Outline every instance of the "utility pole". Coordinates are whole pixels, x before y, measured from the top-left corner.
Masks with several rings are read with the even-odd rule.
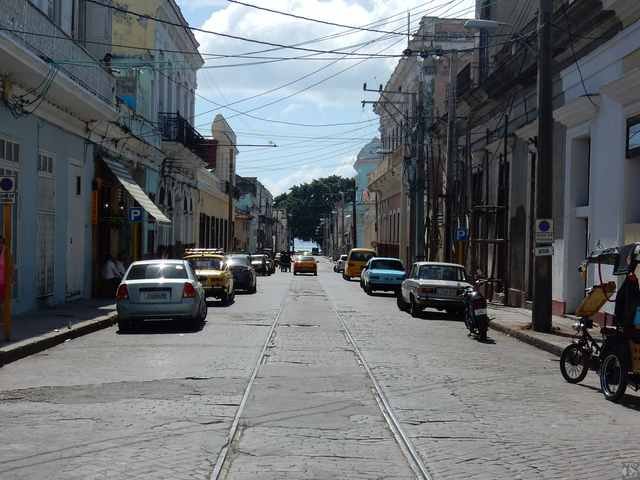
[[[538,137],[537,141],[538,161],[536,188],[536,220],[553,219],[553,175],[552,171],[553,163],[553,118],[552,73],[551,69],[552,59],[552,40],[551,36],[553,5],[553,0],[539,0],[538,37]],[[550,332],[552,321],[552,256],[535,256],[535,273],[532,324],[534,331]]]
[[[234,250],[234,231],[233,216],[234,206],[233,202],[234,196],[234,159],[233,148],[229,164],[229,177],[228,181],[229,185],[228,190],[228,208],[227,231],[227,247],[224,251],[230,252]]]
[[[457,55],[456,51],[451,51],[449,58],[450,66],[448,96],[448,117],[447,121],[448,125],[447,152],[445,209],[445,228],[444,257],[445,261],[452,261],[453,231],[453,204],[455,199],[454,182],[454,174],[457,162],[456,103]]]
[[[418,83],[417,102],[416,114],[417,118],[416,133],[416,142],[417,155],[415,179],[415,251],[414,257],[416,262],[425,260],[425,228],[424,221],[425,217],[424,212],[425,176],[425,130],[424,107],[424,83],[421,79]]]

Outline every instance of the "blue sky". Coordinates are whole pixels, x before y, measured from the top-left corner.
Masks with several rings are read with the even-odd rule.
[[[362,84],[377,85],[387,80],[398,60],[377,58],[364,60],[356,58],[336,60],[338,56],[330,54],[331,60],[290,60],[252,66],[232,67],[227,65],[257,61],[243,58],[209,59],[199,73],[195,125],[204,133],[210,133],[210,125],[214,115],[222,112],[236,132],[240,151],[237,166],[239,175],[258,177],[275,195],[286,191],[290,186],[331,174],[351,176],[354,172],[351,166],[359,149],[377,134],[377,119],[370,106],[362,108],[361,100],[376,98],[362,91]],[[333,35],[331,39],[305,44],[306,48],[329,50],[356,51],[354,45],[367,42],[357,53],[400,53],[406,46],[406,37],[351,30],[300,20],[231,3],[225,0],[177,0],[190,25],[220,32],[287,45]],[[406,31],[408,10],[412,11],[411,26],[414,31],[421,15],[473,17],[475,0],[246,0],[246,3],[348,25],[364,25],[386,18],[376,29]],[[201,53],[232,54],[255,52],[269,47],[197,32]],[[305,127],[277,124],[239,114],[229,109],[249,113],[260,118],[315,125],[321,124],[354,123],[350,125],[327,127]],[[299,56],[308,53],[289,49],[257,54],[257,56]],[[278,148],[242,146],[241,145],[275,143]],[[234,103],[228,110],[219,106]],[[285,85],[304,76],[300,81]]]

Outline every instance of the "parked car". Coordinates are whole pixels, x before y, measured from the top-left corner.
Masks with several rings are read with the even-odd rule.
[[[312,273],[314,276],[317,275],[317,262],[313,256],[309,255],[303,255],[295,257],[293,265],[293,274],[296,275],[300,273]]]
[[[196,329],[200,327],[206,318],[207,312],[205,292],[195,273],[188,262],[184,260],[150,260],[133,262],[128,268],[116,292],[116,304],[120,331],[125,331],[130,329],[140,322],[151,319],[176,319],[187,323],[189,327]]]
[[[462,315],[465,308],[464,291],[471,286],[463,266],[457,264],[433,262],[417,262],[412,265],[411,273],[402,283],[401,292],[397,299],[398,307],[402,310],[408,310],[415,317],[426,308],[435,308],[441,311],[445,310],[448,314]]]
[[[270,275],[270,269],[267,262],[267,256],[263,254],[256,254],[251,256],[251,264],[254,269],[258,274],[263,275]]]
[[[404,266],[401,260],[397,258],[377,257],[373,257],[368,261],[363,270],[361,276],[361,286],[367,294],[371,295],[374,291],[394,291],[397,295],[402,283],[406,276]]]
[[[201,282],[207,296],[220,299],[224,305],[232,303],[235,297],[235,291],[233,275],[229,268],[223,255],[218,253],[209,253],[205,250],[199,249],[190,250],[186,250],[184,259],[188,261],[195,272],[199,281]]]
[[[234,284],[234,288],[238,290],[243,290],[252,293],[256,293],[257,289],[257,275],[251,263],[251,256],[246,254],[231,254],[226,257],[226,261],[233,276]]]
[[[334,272],[340,273],[345,271],[344,270],[345,264],[347,257],[346,253],[342,255],[340,255],[338,259],[335,263],[333,268]]]
[[[344,280],[349,280],[354,277],[360,277],[363,268],[368,261],[373,257],[377,256],[376,250],[361,248],[355,248],[350,251],[346,260],[343,275]]]

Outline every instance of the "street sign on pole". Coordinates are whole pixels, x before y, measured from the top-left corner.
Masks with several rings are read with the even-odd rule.
[[[553,219],[536,219],[535,240],[536,244],[549,244],[553,243]]]
[[[467,228],[461,227],[456,229],[456,241],[467,241],[469,236],[469,232],[468,232]]]
[[[0,176],[0,204],[14,204],[16,199],[16,187],[15,176]]]
[[[140,207],[131,207],[128,211],[128,220],[133,223],[137,223],[142,221],[143,219],[143,209]]]

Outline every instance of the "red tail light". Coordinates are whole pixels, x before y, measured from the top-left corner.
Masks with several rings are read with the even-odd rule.
[[[194,287],[191,283],[185,282],[183,289],[183,298],[194,298],[196,295],[196,291]]]
[[[126,285],[127,284],[121,284],[118,288],[116,294],[116,300],[122,300],[129,299],[128,289]]]

